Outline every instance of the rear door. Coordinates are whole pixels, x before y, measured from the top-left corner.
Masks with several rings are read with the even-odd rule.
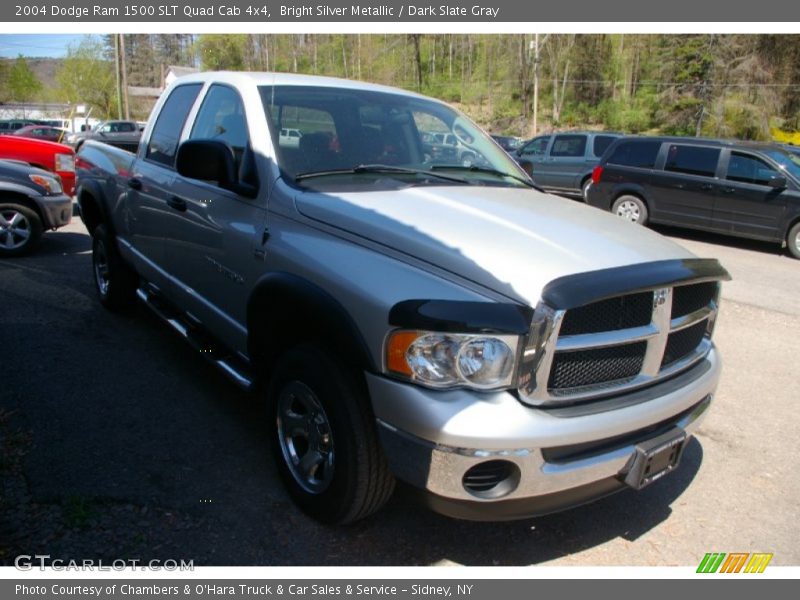
[[[712,216],[717,187],[719,183],[718,173],[721,151],[720,147],[675,143],[667,142],[666,151],[659,161],[662,168],[658,165],[652,176],[650,188],[652,198],[651,217],[653,221],[683,226],[707,229],[712,227]]]
[[[724,232],[770,240],[782,239],[781,225],[787,206],[787,194],[793,193],[789,188],[777,189],[768,185],[771,178],[784,176],[777,168],[765,159],[747,151],[725,150],[724,178],[721,182],[715,200],[713,215],[713,227]]]
[[[174,88],[160,110],[155,124],[146,145],[140,152],[139,159],[134,162],[132,172],[120,182],[123,187],[127,187],[126,204],[131,240],[147,278],[163,284],[165,280],[165,244],[174,215],[167,202],[171,195],[175,177],[174,165],[177,148],[186,119],[203,85],[199,84],[182,85]]]

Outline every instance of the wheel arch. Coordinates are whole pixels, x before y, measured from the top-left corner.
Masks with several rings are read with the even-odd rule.
[[[77,195],[77,199],[80,211],[80,217],[91,236],[97,226],[103,222],[112,234],[113,228],[111,221],[107,217],[102,201],[102,192],[95,182],[90,181],[82,183]]]
[[[38,204],[28,196],[20,192],[11,190],[0,189],[0,203],[4,203],[8,202],[18,204],[26,207],[34,211],[45,228],[47,222]]]
[[[248,354],[259,368],[269,371],[280,353],[292,345],[306,341],[318,340],[323,342],[348,364],[361,369],[376,372],[377,366],[357,325],[349,313],[333,296],[317,285],[296,275],[284,272],[275,272],[263,276],[252,292],[247,304]]]

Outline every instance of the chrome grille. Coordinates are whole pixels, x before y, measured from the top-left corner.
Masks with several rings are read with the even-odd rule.
[[[536,312],[520,378],[520,399],[531,404],[543,404],[593,399],[650,384],[683,370],[701,359],[711,347],[710,336],[716,315],[719,283],[714,281],[684,284],[671,288],[662,288],[617,296],[567,310],[556,310],[540,305]]]

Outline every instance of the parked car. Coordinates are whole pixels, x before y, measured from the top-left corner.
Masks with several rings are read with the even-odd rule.
[[[99,124],[96,128],[69,135],[67,141],[77,151],[86,140],[91,139],[124,149],[133,152],[137,149],[142,133],[138,123],[134,121],[107,121]]]
[[[41,124],[40,121],[27,119],[5,119],[0,121],[0,134],[9,134],[23,127],[31,125],[37,125]]]
[[[293,128],[282,128],[279,137],[279,145],[283,147],[299,148],[300,140],[302,133],[300,130]]]
[[[14,161],[0,160],[0,259],[28,254],[36,248],[44,231],[58,228],[70,223],[72,215],[72,198],[64,194],[58,175]]]
[[[51,141],[60,143],[65,140],[68,133],[66,130],[45,125],[28,125],[18,129],[13,132],[13,135],[30,138]]]
[[[88,140],[79,153],[79,212],[93,240],[94,283],[100,303],[113,310],[139,299],[239,385],[264,394],[274,459],[289,493],[302,509],[323,522],[350,523],[378,510],[391,496],[396,479],[407,482],[433,510],[461,518],[482,520],[518,518],[565,509],[626,488],[640,489],[676,469],[685,444],[707,413],[722,369],[712,340],[720,282],[729,276],[716,260],[702,260],[662,236],[602,212],[538,191],[520,167],[466,116],[442,102],[397,89],[351,81],[278,73],[206,72],[179,78],[159,98],[137,155]],[[486,168],[428,157],[418,123],[433,131],[452,131],[487,162]],[[297,148],[279,145],[282,118],[301,118],[303,134]]]
[[[520,138],[511,136],[491,135],[492,139],[494,139],[506,152],[511,153],[518,149],[524,141]]]
[[[789,152],[798,156],[800,156],[800,146],[795,145],[791,144],[783,144],[782,147]]]
[[[587,191],[591,183],[591,171],[610,144],[622,134],[607,132],[582,132],[576,131],[539,136],[530,140],[520,147],[514,155],[515,159],[527,169],[536,184],[548,191],[573,196],[578,196],[585,200]]]
[[[691,138],[675,138],[625,137],[612,144],[593,173],[593,184],[589,192],[588,203],[639,224],[657,223],[710,231],[741,237],[777,242],[787,246],[793,257],[800,258],[800,157],[775,144]]]
[[[53,172],[60,176],[65,193],[71,196],[75,190],[75,154],[72,148],[66,145],[47,141],[9,135],[2,135],[0,139],[0,159],[9,159],[18,161]]]

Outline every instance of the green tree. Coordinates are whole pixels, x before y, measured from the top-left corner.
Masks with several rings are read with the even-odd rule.
[[[224,35],[220,34],[205,34],[199,36],[196,46],[203,69],[210,70],[245,70],[245,57],[249,44],[247,35],[241,34]]]
[[[32,100],[42,89],[41,83],[31,69],[24,57],[21,54],[14,63],[9,72],[6,84],[12,101],[25,102]]]
[[[106,118],[110,116],[116,104],[116,86],[113,62],[106,59],[103,43],[94,38],[88,38],[75,47],[70,47],[61,67],[56,74],[56,80],[59,98],[71,104],[84,104],[94,107],[93,117]]]

